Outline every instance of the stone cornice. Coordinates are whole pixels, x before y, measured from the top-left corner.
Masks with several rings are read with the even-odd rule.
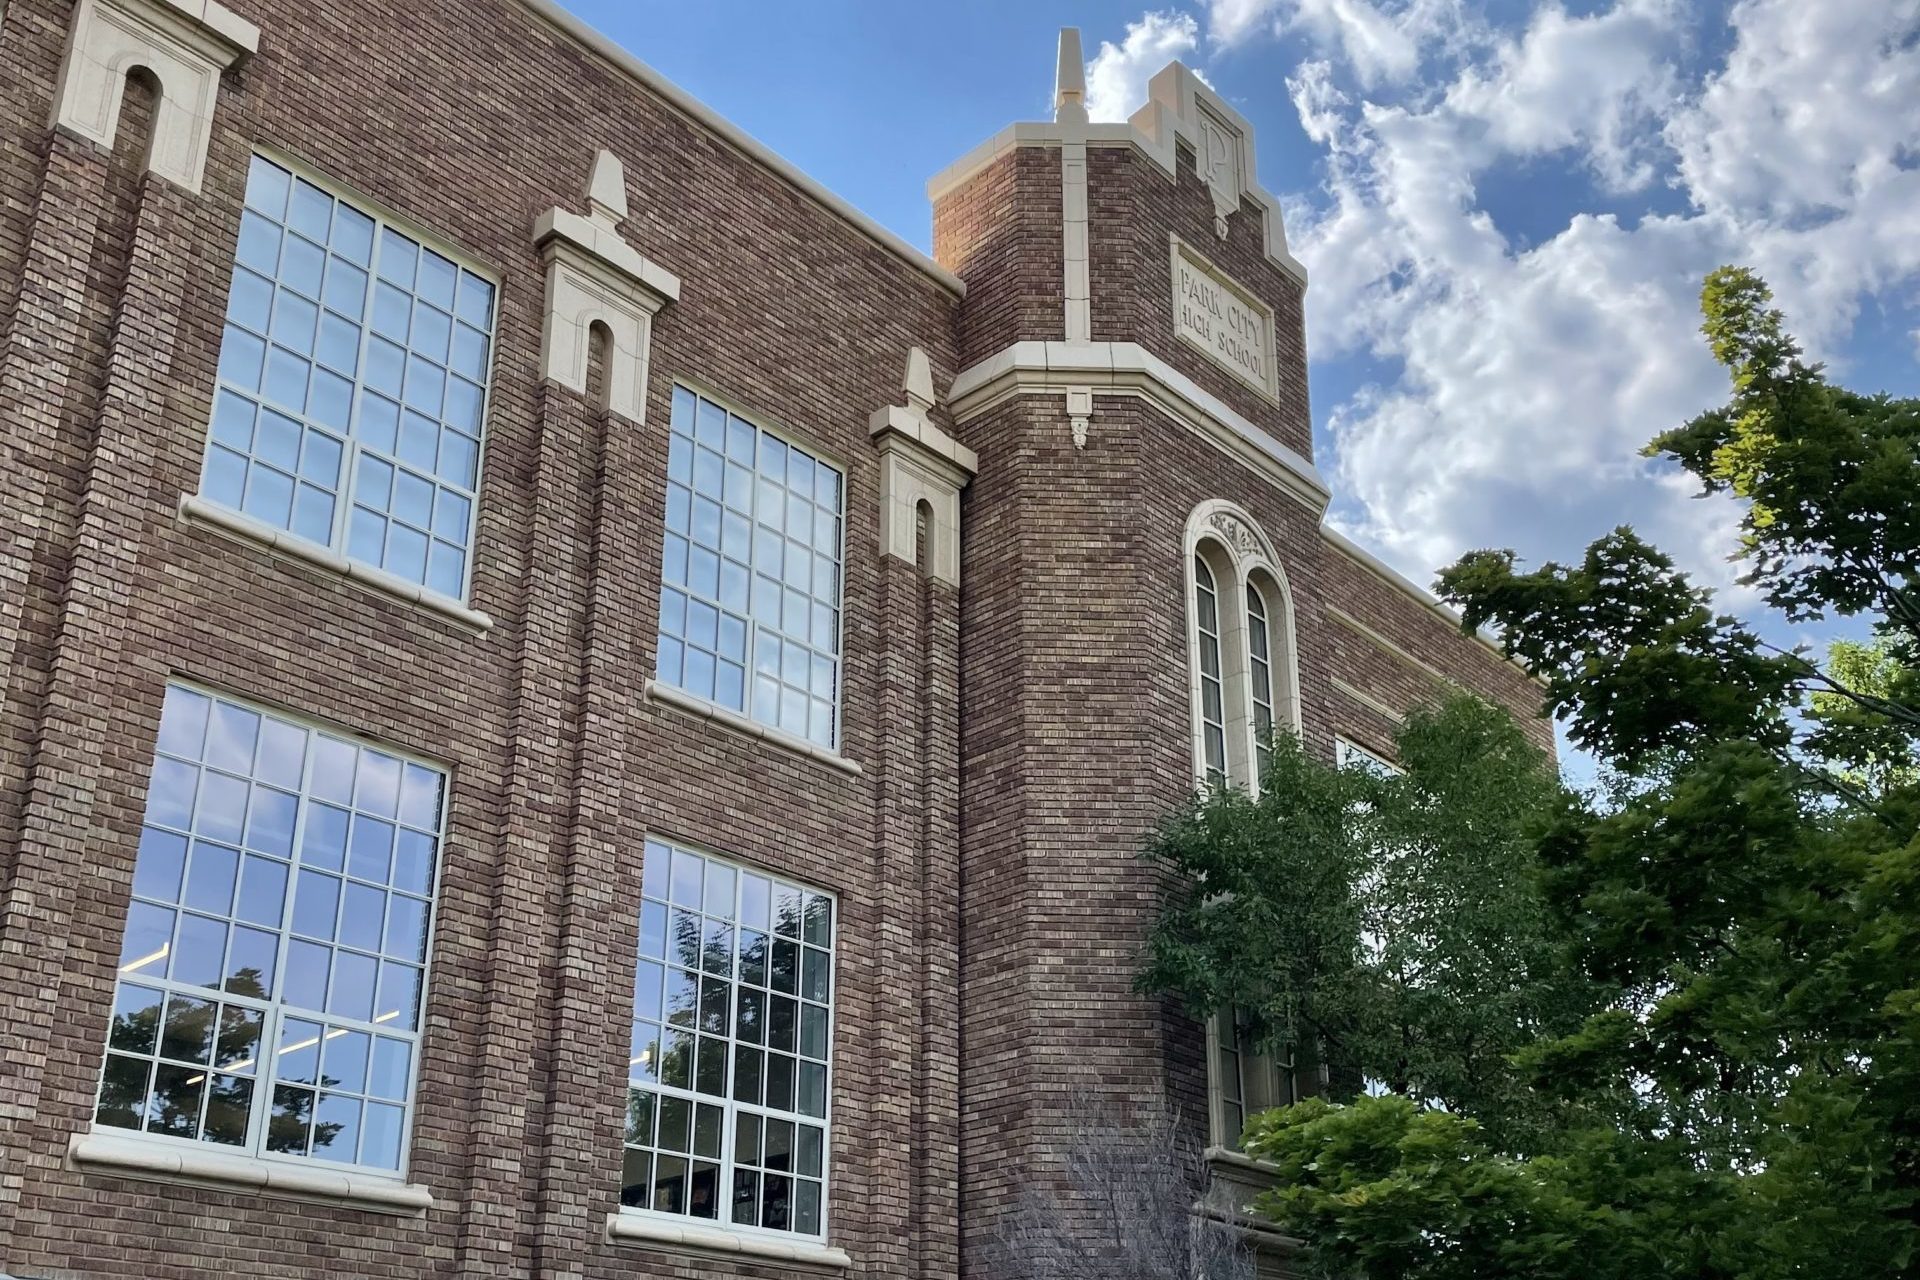
[[[1331,493],[1311,461],[1274,440],[1272,435],[1137,343],[1018,342],[956,376],[948,405],[956,424],[962,424],[1011,397],[1027,394],[1063,394],[1071,388],[1090,388],[1096,394],[1133,396],[1146,399],[1251,468],[1317,513],[1325,511]]]
[[[654,307],[679,298],[681,283],[678,277],[657,265],[631,246],[611,228],[580,214],[556,207],[540,215],[534,226],[533,239],[545,254],[564,248],[577,252],[584,259],[595,260],[609,270],[600,273],[604,282],[608,276],[622,276],[645,291]]]

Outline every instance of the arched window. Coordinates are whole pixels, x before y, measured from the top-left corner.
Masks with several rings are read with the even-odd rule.
[[[1190,519],[1187,536],[1190,613],[1190,673],[1195,777],[1204,784],[1226,783],[1257,791],[1270,755],[1267,744],[1276,728],[1299,730],[1290,600],[1282,571],[1267,539],[1250,517],[1232,505],[1217,501],[1202,504]]]
[[[1257,792],[1271,757],[1270,740],[1278,729],[1300,729],[1291,603],[1285,576],[1270,542],[1250,515],[1234,505],[1218,500],[1200,504],[1189,519],[1185,545],[1189,577],[1189,658],[1195,779],[1206,785],[1236,785]],[[1237,1147],[1248,1114],[1296,1100],[1296,1077],[1290,1062],[1257,1050],[1238,1011],[1228,1010],[1212,1018],[1206,1028],[1212,1139],[1214,1146]]]

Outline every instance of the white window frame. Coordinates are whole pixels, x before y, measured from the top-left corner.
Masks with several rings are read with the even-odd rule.
[[[394,1031],[377,1014],[371,1022],[287,1005],[281,995],[287,974],[288,942],[296,937],[292,927],[303,843],[310,810],[316,800],[311,791],[314,755],[310,742],[302,767],[278,937],[273,995],[263,1000],[234,995],[219,987],[199,986],[170,978],[157,979],[140,975],[132,964],[118,964],[109,1001],[109,1028],[101,1052],[101,1072],[88,1129],[95,1134],[180,1152],[199,1152],[308,1170],[330,1170],[397,1184],[406,1182],[419,1115],[417,1106],[445,870],[446,840],[454,781],[453,770],[447,764],[337,726],[192,681],[175,679],[166,686],[226,703],[261,716],[300,727],[312,735],[323,735],[362,750],[372,750],[440,774],[441,794],[427,904],[416,1026],[410,1031]],[[122,980],[223,1005],[234,1004],[263,1012],[253,1078],[255,1086],[246,1126],[251,1140],[241,1146],[102,1124],[97,1118],[100,1095],[105,1088],[105,1066],[111,1051],[111,1018]],[[261,1061],[277,1045],[280,1027],[287,1019],[347,1025],[347,1030],[411,1039],[411,1056],[397,1160],[395,1168],[272,1151],[265,1145],[272,1108],[273,1071]],[[183,916],[191,909],[184,903],[186,866],[183,862],[182,900],[168,908]],[[149,752],[152,769],[161,759],[156,721],[155,741]],[[160,1060],[158,1045],[152,1054],[131,1056]],[[237,909],[240,872],[237,868],[234,893]],[[343,885],[349,873],[344,862],[339,872]],[[317,1081],[311,1087],[317,1101],[322,1089]],[[249,774],[250,786],[260,781]]]
[[[1400,775],[1405,771],[1385,755],[1369,748],[1343,735],[1337,735],[1335,739],[1335,760],[1337,767],[1344,768],[1355,764],[1371,771],[1396,776]]]
[[[1256,591],[1266,608],[1270,681],[1269,696],[1275,727],[1300,732],[1301,717],[1294,611],[1285,573],[1264,531],[1244,509],[1223,500],[1210,500],[1197,506],[1188,521],[1183,545],[1188,679],[1195,784],[1204,786],[1207,775],[1199,652],[1201,644],[1195,558],[1202,558],[1214,577],[1219,621],[1227,747],[1227,782],[1251,791],[1258,792],[1249,632],[1245,602],[1250,591]]]
[[[239,258],[241,229],[236,228],[232,271],[222,315],[212,400],[198,481],[198,499],[271,530],[276,534],[339,557],[381,577],[434,598],[464,606],[470,598],[481,530],[480,510],[487,471],[488,421],[493,407],[495,371],[499,360],[501,306],[504,289],[500,275],[470,254],[375,199],[323,175],[286,154],[268,147],[255,147],[250,157],[288,171],[291,183],[305,181],[373,222],[355,370],[350,380],[352,400],[345,429],[315,424],[304,409],[297,414],[278,407],[276,411],[330,437],[338,433],[342,451],[332,524],[324,544],[294,530],[269,523],[212,496],[207,485],[216,443],[213,429],[227,383],[219,372],[234,287],[244,267]],[[388,229],[443,257],[492,288],[491,311],[484,337],[488,344],[479,385],[481,400],[476,424],[473,484],[470,491],[449,483],[445,486],[460,491],[470,502],[459,591],[452,597],[430,585],[425,572],[419,582],[356,557],[350,552],[354,500],[359,480],[357,462],[363,450],[361,423],[369,345],[376,335],[373,318],[383,234]],[[274,403],[266,398],[264,368],[259,391],[235,385],[234,394],[259,402],[261,415]],[[397,459],[398,444],[389,454],[368,450],[391,465],[414,468],[416,464]],[[458,313],[458,280],[452,329],[456,336],[464,320]],[[447,364],[447,378],[456,377],[450,353]],[[327,302],[318,301],[321,317],[327,315]],[[273,339],[263,337],[270,358]],[[407,407],[402,399],[399,411],[403,422]],[[437,487],[444,483],[436,471],[432,478]],[[242,199],[242,228],[248,207]],[[277,298],[279,273],[272,278]],[[319,365],[317,349],[308,359]]]
[[[691,1106],[718,1105],[723,1113],[718,1167],[716,1217],[707,1218],[621,1203],[617,1211],[621,1217],[732,1234],[748,1241],[825,1244],[831,1229],[831,1206],[834,1187],[833,1142],[835,1108],[837,1019],[840,1007],[842,904],[838,893],[806,883],[801,879],[713,851],[698,844],[651,833],[646,844],[672,853],[680,851],[731,870],[734,875],[733,948],[729,974],[728,1025],[725,1037],[728,1049],[722,1095],[701,1094],[693,1083],[683,1089],[656,1081],[645,1083],[621,1082],[623,1117],[626,1110],[625,1100],[632,1091],[650,1092],[658,1097],[684,1098]],[[813,1117],[796,1110],[784,1110],[734,1099],[735,1056],[742,1044],[765,1051],[769,1047],[770,1022],[758,1045],[738,1038],[739,995],[741,990],[740,905],[747,875],[765,878],[776,888],[782,884],[826,899],[830,904],[831,922],[827,952],[826,1048],[823,1116]],[[802,1125],[818,1125],[821,1132],[820,1218],[818,1232],[737,1224],[732,1219],[732,1197],[737,1121],[743,1110],[763,1120],[762,1142],[766,1118],[783,1119],[797,1126]],[[798,1103],[799,1024],[796,1020],[796,1069],[795,1090]],[[796,1019],[802,1014],[807,1000],[796,992]],[[624,1184],[625,1130],[620,1134]],[[644,907],[635,914],[636,931],[640,927]],[[654,1137],[658,1137],[658,1105],[656,1101]],[[669,935],[666,955],[670,957],[673,944]],[[672,916],[670,908],[666,918],[670,929]],[[762,1096],[765,1088],[763,1061]],[[771,919],[768,934],[774,936]],[[757,1166],[765,1177],[765,1165]],[[654,1145],[655,1161],[660,1148]],[[671,967],[669,958],[660,962]],[[659,1051],[664,1053],[664,1036]],[[639,955],[638,938],[634,952]],[[641,955],[642,964],[650,959]]]
[[[1233,775],[1227,705],[1229,680],[1225,659],[1227,626],[1219,590],[1220,572],[1211,564],[1208,549],[1200,549],[1188,563],[1192,579],[1191,600],[1194,621],[1192,666],[1196,692],[1194,707],[1197,729],[1200,779],[1209,785],[1224,785]],[[1210,597],[1213,622],[1210,630],[1202,604],[1202,597]],[[1208,714],[1207,703],[1209,691],[1220,709],[1217,717]],[[1220,760],[1213,761],[1211,737],[1218,734]],[[1210,676],[1205,668],[1210,656],[1214,670]]]
[[[844,740],[846,661],[848,526],[850,470],[842,458],[810,441],[771,423],[768,419],[695,379],[677,376],[670,383],[670,399],[683,392],[694,397],[696,415],[699,401],[711,403],[754,429],[758,435],[800,451],[837,474],[839,538],[835,553],[836,597],[830,604],[835,613],[833,642],[833,694],[829,701],[832,724],[824,742],[807,732],[797,733],[755,714],[756,638],[763,626],[752,609],[752,586],[758,567],[748,562],[748,602],[742,614],[747,624],[742,703],[740,709],[686,688],[681,678],[665,678],[658,643],[666,634],[664,615],[656,618],[656,677],[666,686],[788,736],[835,753]],[[750,540],[758,527],[759,458],[750,470],[755,482],[754,507],[747,512]],[[678,591],[692,600],[697,598],[690,585],[669,583],[663,568],[659,605],[664,607],[667,590]],[[690,477],[685,483],[672,476],[670,468],[666,483],[669,504],[675,484],[694,492]],[[682,536],[692,546],[691,530],[679,535],[663,520],[663,559],[666,537]],[[701,601],[725,612],[732,612],[717,598],[700,597]],[[818,653],[810,637],[803,643],[810,653]],[[770,628],[785,645],[788,633]],[[808,600],[825,603],[808,591]],[[669,443],[675,433],[669,420]],[[685,636],[670,636],[678,642]]]
[[[1204,639],[1200,626],[1196,563],[1204,563],[1213,578],[1219,627],[1226,748],[1225,783],[1258,794],[1260,784],[1248,599],[1256,595],[1265,609],[1269,678],[1266,698],[1276,730],[1301,731],[1301,708],[1293,605],[1284,569],[1262,527],[1244,508],[1218,498],[1200,503],[1188,518],[1183,544],[1184,585],[1187,616],[1187,658],[1194,778],[1197,786],[1209,785],[1200,654]],[[1230,1149],[1238,1145],[1238,1133],[1228,1133],[1220,1068],[1223,1044],[1237,1043],[1237,1031],[1224,1021],[1232,1011],[1209,1017],[1205,1030],[1210,1126],[1213,1145]],[[1297,1081],[1269,1057],[1235,1049],[1244,1109],[1249,1072],[1277,1077],[1273,1096],[1297,1096]]]

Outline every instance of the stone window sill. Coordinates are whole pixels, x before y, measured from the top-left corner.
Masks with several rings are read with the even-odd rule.
[[[208,1148],[94,1132],[72,1136],[68,1150],[69,1162],[81,1171],[233,1191],[251,1191],[270,1196],[335,1205],[393,1215],[418,1216],[431,1207],[434,1199],[426,1187],[393,1179],[265,1160]]]
[[[495,625],[491,616],[382,570],[350,560],[330,550],[195,495],[183,495],[178,508],[182,519],[337,575],[355,583],[439,614],[476,634],[483,634]]]
[[[803,1239],[786,1240],[755,1234],[751,1235],[687,1222],[674,1222],[639,1213],[615,1212],[608,1217],[607,1236],[611,1242],[632,1244],[707,1259],[727,1259],[779,1263],[801,1269],[824,1272],[844,1270],[851,1266],[850,1256],[842,1249]]]
[[[862,766],[853,760],[790,733],[761,723],[730,709],[650,678],[645,684],[645,694],[650,699],[673,707],[810,758],[841,771],[857,775],[863,772]]]
[[[1204,1158],[1210,1166],[1234,1171],[1244,1178],[1254,1178],[1271,1182],[1278,1173],[1277,1166],[1268,1161],[1260,1160],[1233,1149],[1219,1146],[1211,1146],[1204,1151]]]

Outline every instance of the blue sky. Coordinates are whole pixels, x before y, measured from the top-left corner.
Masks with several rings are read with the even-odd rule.
[[[918,5],[846,0],[780,4],[737,0],[566,0],[575,12],[913,244],[929,242],[924,180],[1008,122],[1048,114],[1057,28],[1082,28],[1095,118],[1121,119],[1143,100],[1145,80],[1172,56],[1196,68],[1256,126],[1260,181],[1284,200],[1291,246],[1312,273],[1307,327],[1317,460],[1337,491],[1333,520],[1419,582],[1472,546],[1516,546],[1528,560],[1570,556],[1615,523],[1633,523],[1742,608],[1726,559],[1735,531],[1730,503],[1694,501],[1687,486],[1634,453],[1649,436],[1724,398],[1725,385],[1697,335],[1698,279],[1720,262],[1747,262],[1767,275],[1808,349],[1860,389],[1920,395],[1920,0],[1587,0],[1558,6],[1509,0],[1195,0],[1183,4],[1011,2]],[[1783,642],[1824,637],[1775,629]]]

